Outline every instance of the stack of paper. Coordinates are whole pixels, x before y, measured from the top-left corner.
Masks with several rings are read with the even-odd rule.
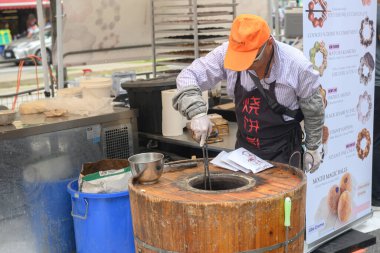
[[[273,165],[260,158],[244,148],[240,148],[229,153],[223,151],[216,157],[210,162],[217,166],[234,171],[242,171],[246,173],[252,172],[257,173],[266,169],[273,167]]]

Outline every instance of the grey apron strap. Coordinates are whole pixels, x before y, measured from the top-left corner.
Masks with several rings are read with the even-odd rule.
[[[269,90],[272,94],[273,92],[274,97],[268,96],[264,90],[264,89],[258,78],[252,74],[253,73],[248,72],[249,75],[256,85],[258,90],[261,94],[267,101],[267,102],[272,110],[276,113],[282,115],[286,115],[290,117],[295,119],[296,121],[300,122],[303,120],[304,116],[301,110],[301,109],[292,110],[282,105],[277,101],[274,90],[275,89],[276,81],[272,82],[269,86]]]

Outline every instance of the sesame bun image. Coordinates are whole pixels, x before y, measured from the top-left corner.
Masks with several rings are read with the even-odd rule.
[[[314,220],[315,224],[323,224],[325,225],[318,230],[318,235],[323,236],[335,229],[339,228],[343,226],[350,220],[354,219],[357,214],[355,210],[357,210],[355,200],[352,196],[355,196],[356,183],[351,173],[345,172],[334,179],[335,182],[331,184],[328,188],[324,188],[325,192],[327,189],[326,195],[320,199],[319,205],[315,206],[315,211]]]

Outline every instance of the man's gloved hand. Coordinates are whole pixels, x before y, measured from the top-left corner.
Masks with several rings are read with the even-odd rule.
[[[191,128],[194,133],[195,137],[195,139],[199,141],[201,148],[204,145],[207,137],[211,132],[212,130],[212,124],[208,117],[206,113],[202,113],[195,116],[191,119]]]
[[[321,153],[320,153],[317,148],[316,150],[306,150],[304,154],[303,163],[304,171],[307,172],[313,173],[314,172],[319,168],[321,161]]]

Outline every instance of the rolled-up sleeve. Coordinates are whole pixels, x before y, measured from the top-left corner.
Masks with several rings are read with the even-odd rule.
[[[318,148],[321,143],[322,131],[323,126],[324,122],[324,111],[323,100],[321,94],[319,90],[320,85],[319,80],[319,74],[313,69],[311,64],[307,64],[303,69],[299,75],[297,96],[299,97],[299,104],[302,111],[304,115],[304,126],[306,135],[305,144],[308,150],[314,150]]]
[[[229,43],[225,43],[213,50],[205,56],[194,60],[192,64],[188,67],[182,70],[176,79],[178,91],[194,85],[199,86],[201,90],[205,90],[213,88],[217,83],[226,78],[226,72],[224,68],[224,60],[225,54]]]
[[[298,86],[296,90],[297,96],[300,98],[307,98],[313,95],[317,89],[318,89],[320,84],[319,81],[319,73],[313,69],[312,64],[309,62],[304,61],[304,67],[300,69],[300,72],[298,76]]]

